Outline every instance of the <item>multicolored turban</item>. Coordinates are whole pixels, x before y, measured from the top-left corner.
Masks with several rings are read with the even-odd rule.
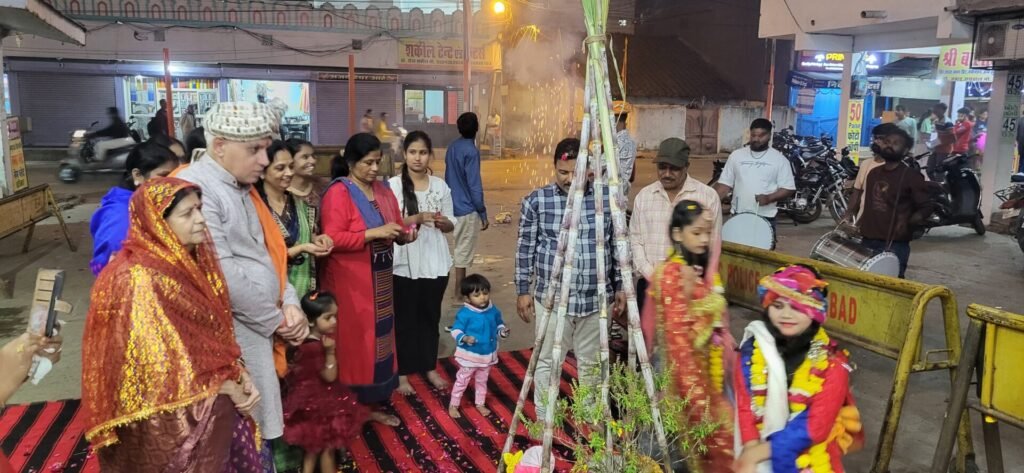
[[[778,269],[774,274],[764,277],[759,281],[758,292],[762,307],[767,308],[779,298],[786,300],[792,308],[821,324],[825,322],[828,309],[827,290],[828,283],[821,279],[811,270],[804,266],[793,265]]]

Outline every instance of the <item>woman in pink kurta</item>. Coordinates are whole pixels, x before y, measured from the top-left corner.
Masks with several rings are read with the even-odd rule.
[[[402,218],[396,198],[385,183],[377,180],[378,168],[381,158],[379,140],[368,134],[363,133],[352,136],[346,145],[342,159],[332,164],[335,179],[323,197],[321,204],[322,233],[331,236],[335,246],[322,266],[320,277],[321,288],[335,294],[339,307],[337,337],[338,378],[341,383],[351,387],[362,404],[373,404],[387,401],[398,384],[397,365],[394,349],[394,316],[392,271],[394,243],[402,244],[416,240],[416,229],[401,227]],[[389,425],[398,425],[397,417],[375,412],[371,418]]]

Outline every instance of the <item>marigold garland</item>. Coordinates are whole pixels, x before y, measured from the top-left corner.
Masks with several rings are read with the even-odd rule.
[[[825,380],[822,375],[829,367],[829,352],[831,341],[824,329],[820,329],[812,341],[806,357],[794,374],[788,393],[791,420],[808,408],[807,401],[822,391]],[[751,406],[759,430],[763,429],[763,423],[767,390],[767,368],[763,353],[755,340],[750,362]],[[827,450],[830,440],[812,446],[796,460],[796,465],[802,472],[813,473],[833,473],[831,458]]]

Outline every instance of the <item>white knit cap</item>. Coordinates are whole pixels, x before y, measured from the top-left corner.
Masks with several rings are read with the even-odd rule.
[[[248,142],[272,137],[278,119],[272,108],[265,104],[244,102],[222,102],[214,105],[205,115],[203,123],[206,131],[212,135],[221,137],[231,141]]]

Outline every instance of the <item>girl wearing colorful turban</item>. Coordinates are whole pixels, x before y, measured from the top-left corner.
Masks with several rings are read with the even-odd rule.
[[[827,314],[828,288],[817,272],[807,266],[793,265],[761,279],[758,290],[764,312],[763,320],[752,322],[745,330],[734,380],[736,395],[739,456],[734,465],[736,473],[843,473],[841,456],[863,442],[859,416],[850,394],[848,353],[837,348],[822,326]]]
[[[703,454],[691,453],[688,465],[683,465],[681,454],[693,449],[681,445],[673,446],[671,455],[675,470],[697,473],[730,472],[734,445],[732,408],[727,400],[723,383],[725,376],[722,353],[731,352],[734,345],[726,329],[723,318],[726,305],[719,282],[712,286],[706,283],[705,272],[714,271],[709,266],[713,221],[697,202],[684,200],[674,207],[668,231],[673,244],[673,250],[667,261],[656,269],[641,318],[648,353],[653,353],[656,367],[660,369],[673,369],[672,383],[667,387],[670,395],[690,400],[685,409],[677,414],[680,425],[695,425],[708,420],[721,423],[703,442],[708,451]]]

